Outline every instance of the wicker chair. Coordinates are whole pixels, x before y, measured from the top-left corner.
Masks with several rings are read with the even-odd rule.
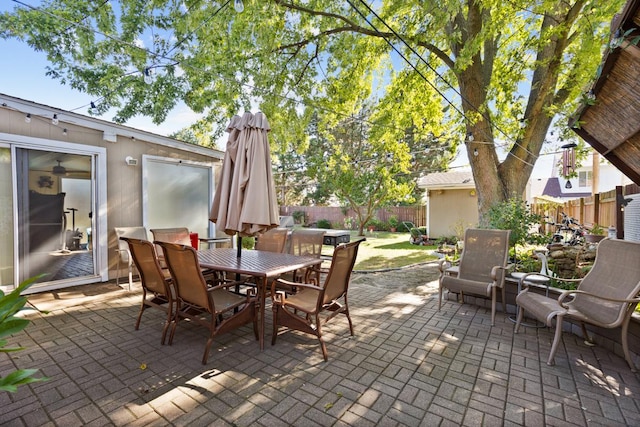
[[[244,297],[229,291],[229,287],[236,286],[235,282],[218,281],[213,283],[206,282],[201,270],[196,250],[190,246],[156,241],[163,249],[176,291],[177,299],[176,314],[168,344],[172,344],[178,322],[182,319],[188,319],[192,322],[207,327],[210,331],[201,363],[206,364],[214,337],[252,322],[256,341],[258,337],[257,313],[254,292],[250,289]]]
[[[354,336],[352,321],[350,317],[347,296],[348,288],[359,245],[362,240],[352,242],[338,245],[334,252],[330,269],[322,286],[306,283],[297,283],[280,280],[274,281],[271,286],[273,317],[273,325],[272,346],[276,342],[278,327],[283,326],[296,330],[314,335],[318,338],[325,362],[328,358],[327,349],[322,337],[321,323],[326,323],[338,314],[344,314],[347,318],[351,335]],[[277,290],[278,285],[293,286],[297,287],[297,293],[287,296],[285,292]],[[320,315],[325,311],[331,313],[321,322]]]
[[[557,300],[532,292],[526,283],[526,275],[520,279],[523,289],[515,299],[519,309],[515,330],[517,334],[525,312],[551,327],[555,321],[555,335],[547,363],[553,366],[556,351],[562,335],[562,323],[564,319],[580,322],[584,339],[588,343],[592,343],[586,328],[586,323],[609,329],[621,326],[621,339],[624,356],[632,371],[637,371],[629,353],[627,333],[631,315],[639,301],[638,295],[640,291],[640,243],[620,240],[603,239],[598,245],[594,265],[583,279],[563,279],[563,281],[579,281],[577,290],[562,292]]]
[[[119,238],[128,245],[130,255],[140,274],[140,278],[143,291],[141,308],[136,321],[135,330],[138,330],[144,311],[149,307],[163,310],[167,315],[162,332],[161,344],[165,343],[166,335],[175,313],[175,292],[172,285],[168,270],[161,268],[158,262],[153,244],[147,240],[123,237]]]
[[[451,274],[451,263],[445,260],[441,261],[439,266],[440,272],[438,309],[441,309],[443,289],[447,289],[451,292],[459,294],[460,300],[464,302],[464,294],[473,295],[491,299],[491,325],[495,325],[496,297],[497,290],[501,289],[503,311],[506,311],[504,282],[506,273],[508,259],[510,230],[472,229],[467,229],[465,233],[463,250],[457,271],[457,275]]]

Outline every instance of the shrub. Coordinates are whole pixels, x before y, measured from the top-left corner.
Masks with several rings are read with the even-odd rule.
[[[306,213],[303,211],[294,211],[292,214],[293,217],[295,222],[299,224],[305,224],[306,217]]]
[[[331,224],[329,220],[325,219],[319,219],[317,222],[317,228],[326,229],[331,229]]]
[[[5,348],[7,342],[4,338],[23,330],[30,322],[30,320],[13,316],[18,312],[24,309],[27,299],[20,294],[27,289],[41,277],[45,275],[41,275],[30,279],[23,282],[9,294],[5,294],[0,289],[0,352],[6,353],[23,350],[23,347],[11,348]],[[35,378],[32,375],[38,371],[35,369],[19,369],[10,373],[4,377],[0,377],[0,391],[16,392],[18,386],[35,382],[48,380],[45,377]]]
[[[532,226],[539,223],[541,219],[540,215],[532,213],[525,201],[516,197],[514,197],[506,201],[497,204],[491,207],[488,214],[489,218],[489,227],[494,229],[511,230],[509,243],[514,249],[517,244],[523,245],[530,233]]]
[[[397,228],[399,224],[399,222],[397,216],[393,215],[388,218],[388,223],[390,228]]]

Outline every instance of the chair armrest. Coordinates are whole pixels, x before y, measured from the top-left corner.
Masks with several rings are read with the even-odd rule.
[[[452,262],[446,259],[440,259],[438,263],[438,268],[442,276],[444,274],[446,269],[447,269],[454,265],[453,264]]]
[[[520,286],[523,290],[529,287],[529,283],[530,284],[534,282],[524,282],[528,276],[540,276],[545,277],[549,279],[547,286],[550,286],[552,280],[564,282],[571,282],[578,283],[582,281],[582,278],[572,279],[568,279],[560,278],[553,276],[545,274],[534,272],[528,272],[524,276],[520,278]]]
[[[122,257],[122,253],[126,253],[127,255],[127,261],[129,266],[131,266],[133,262],[132,256],[129,249],[127,248],[119,249],[121,248],[116,248],[115,250],[121,260],[123,259]]]
[[[589,292],[578,290],[568,290],[561,293],[558,298],[558,303],[564,308],[568,308],[564,300],[569,296],[574,296],[577,294],[581,294],[585,295],[605,301],[621,303],[639,303],[640,299],[639,297],[628,299],[620,299],[610,298],[603,296],[594,294]]]

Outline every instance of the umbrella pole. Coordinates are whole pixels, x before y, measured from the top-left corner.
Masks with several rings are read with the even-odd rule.
[[[238,232],[237,237],[237,258],[240,258],[241,256],[242,242],[242,238]],[[240,285],[236,283],[235,289],[235,293],[240,294]],[[240,281],[241,277],[239,273],[236,273],[236,281]],[[236,307],[235,311],[233,312],[237,312],[238,308]]]

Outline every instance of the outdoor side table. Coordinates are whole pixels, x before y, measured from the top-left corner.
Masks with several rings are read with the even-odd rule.
[[[527,283],[542,286],[546,286],[545,296],[549,296],[549,291],[550,279],[545,276],[534,274],[528,276],[526,281]],[[520,279],[530,273],[518,272],[511,272],[508,277],[512,281],[517,281],[517,296],[521,291],[521,281]],[[522,322],[520,326],[529,327],[543,328],[547,326],[540,322],[535,321],[537,322],[534,324]],[[514,324],[517,320],[516,318],[517,312],[516,310],[516,315],[508,317]]]

